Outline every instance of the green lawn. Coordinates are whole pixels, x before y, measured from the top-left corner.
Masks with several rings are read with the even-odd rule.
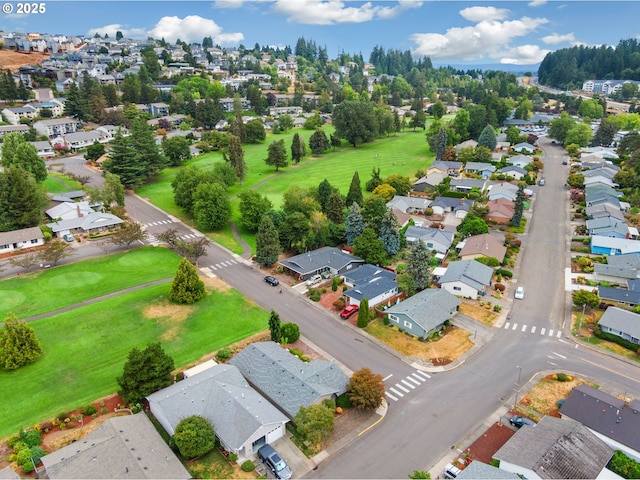
[[[143,247],[124,253],[113,254],[23,275],[0,282],[0,320],[4,320],[8,312],[14,312],[19,318],[23,318],[54,310],[89,299],[159,279],[171,277],[175,274],[180,257],[171,251],[162,247]]]
[[[31,323],[44,348],[44,355],[34,364],[12,372],[0,370],[0,390],[5,401],[0,402],[0,439],[12,434],[20,428],[49,420],[62,411],[69,411],[114,392],[119,388],[115,379],[121,372],[128,353],[134,347],[144,348],[149,342],[160,341],[167,353],[174,358],[176,366],[186,365],[213,351],[267,328],[268,314],[234,290],[214,291],[203,300],[190,307],[171,305],[166,301],[169,284],[150,287]],[[158,313],[147,311],[148,307],[155,308]]]
[[[315,188],[325,178],[346,196],[354,172],[358,171],[363,189],[374,167],[380,167],[382,178],[395,173],[413,178],[416,172],[421,169],[426,169],[433,159],[428,147],[423,130],[412,131],[408,130],[395,136],[383,138],[354,148],[343,142],[343,146],[318,157],[309,156],[298,165],[291,165],[277,172],[265,163],[268,145],[274,140],[284,139],[288,149],[294,132],[283,135],[270,135],[263,144],[244,146],[248,173],[243,186],[237,185],[230,189],[230,193],[233,197],[246,189],[253,188],[269,198],[276,208],[280,208],[284,192],[292,185]],[[171,184],[180,168],[166,169],[149,183],[139,188],[137,193],[165,211],[189,223],[190,219],[174,204]],[[241,253],[241,247],[232,236],[229,227],[209,234],[212,239],[236,253]],[[192,160],[188,164],[209,168],[223,159],[220,152],[212,152],[200,156]],[[255,250],[255,238],[253,233],[243,230],[239,224],[238,199],[233,199],[232,203],[233,211],[232,218],[238,227],[240,235]],[[307,130],[297,130],[307,141],[312,132]],[[323,127],[328,134],[333,131],[333,127]]]
[[[47,179],[43,182],[46,192],[55,194],[67,192],[75,190],[82,190],[82,185],[78,182],[69,178],[68,176],[52,171],[47,171]]]

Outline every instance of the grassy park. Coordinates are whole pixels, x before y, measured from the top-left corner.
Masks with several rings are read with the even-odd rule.
[[[265,163],[268,145],[274,140],[284,139],[288,149],[294,132],[282,135],[269,135],[264,144],[244,146],[248,173],[243,186],[236,185],[229,190],[233,197],[245,189],[254,189],[267,196],[276,208],[280,207],[284,193],[292,185],[303,187],[316,187],[325,178],[346,196],[354,171],[358,171],[363,188],[370,176],[373,168],[380,168],[382,178],[395,173],[413,178],[417,170],[424,169],[431,163],[433,156],[429,151],[423,130],[412,131],[408,130],[395,136],[386,137],[354,148],[343,142],[343,146],[334,151],[330,150],[321,156],[308,156],[298,165],[293,164],[277,172]],[[180,218],[188,223],[190,219],[174,204],[171,183],[179,171],[179,167],[166,169],[151,182],[139,188],[137,193],[168,213]],[[209,234],[212,239],[237,253],[241,253],[241,248],[233,238],[229,228]],[[221,152],[212,152],[200,156],[186,163],[206,168],[212,168],[215,163],[223,161]],[[244,231],[239,227],[239,232],[248,244],[254,246],[255,242],[253,233]],[[239,225],[238,199],[232,202],[233,211],[232,220]],[[307,130],[298,131],[305,139],[313,133]],[[325,127],[327,135],[334,130],[330,127]]]
[[[44,348],[44,355],[34,364],[12,371],[0,370],[0,390],[6,393],[4,402],[0,402],[0,438],[13,434],[19,429],[49,420],[62,411],[74,409],[118,390],[115,377],[121,374],[123,365],[130,350],[135,347],[143,348],[150,342],[160,341],[167,353],[173,357],[177,367],[196,361],[204,355],[266,329],[268,314],[236,291],[221,283],[208,285],[208,295],[201,301],[191,306],[172,305],[167,299],[169,283],[154,286],[121,295],[30,323]],[[121,267],[126,256],[115,256],[114,261],[94,270],[99,271],[103,278],[86,289],[86,276],[75,274],[86,270],[76,270],[81,263],[56,268],[59,280],[63,278],[67,291],[77,292],[83,289],[92,291],[91,298],[105,293],[99,286],[103,284],[125,288]],[[42,275],[14,288],[17,293],[37,299],[36,291],[47,294],[54,277]],[[163,249],[146,249],[139,263],[132,262],[128,271],[145,274],[148,269],[139,267],[155,257],[155,263],[159,268],[168,261]],[[63,295],[74,302],[79,301],[74,294]],[[162,272],[161,278],[173,275],[175,267],[171,265],[171,275]],[[143,276],[138,283],[145,283],[150,277]],[[0,288],[4,289],[5,283],[14,280],[0,281]]]
[[[144,247],[129,251],[86,260],[71,264],[22,275],[0,282],[0,319],[4,319],[8,312],[14,312],[19,319],[55,310],[73,304],[138,285],[165,278],[173,277],[181,258],[168,249],[157,247]]]

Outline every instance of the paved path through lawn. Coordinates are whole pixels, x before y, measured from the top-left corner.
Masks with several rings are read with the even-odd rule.
[[[172,281],[174,277],[171,277],[146,283],[121,290],[90,299],[55,310],[41,314],[21,319],[27,322],[29,322],[56,315],[62,313],[88,305],[124,294],[152,286],[163,284]]]

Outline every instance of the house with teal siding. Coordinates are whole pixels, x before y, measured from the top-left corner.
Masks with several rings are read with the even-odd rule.
[[[456,313],[461,300],[446,290],[435,288],[423,290],[415,295],[386,310],[390,324],[397,326],[402,330],[417,337],[426,338],[443,328],[444,323]]]

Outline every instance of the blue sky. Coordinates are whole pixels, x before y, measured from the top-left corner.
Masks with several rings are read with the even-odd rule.
[[[480,64],[531,65],[539,63],[547,52],[574,45],[617,45],[620,39],[640,38],[640,1],[609,2],[595,1],[504,1],[488,2],[400,0],[389,1],[289,0],[228,0],[206,1],[159,0],[149,1],[76,1],[46,1],[46,14],[15,15],[16,2],[11,2],[15,12],[0,16],[0,28],[5,31],[46,33],[68,35],[107,33],[113,37],[118,29],[131,38],[162,37],[169,41],[181,40],[200,42],[207,35],[222,46],[282,45],[294,46],[300,35],[326,47],[331,58],[341,52],[362,53],[366,61],[374,45],[411,51],[415,57],[426,55],[436,64]]]

